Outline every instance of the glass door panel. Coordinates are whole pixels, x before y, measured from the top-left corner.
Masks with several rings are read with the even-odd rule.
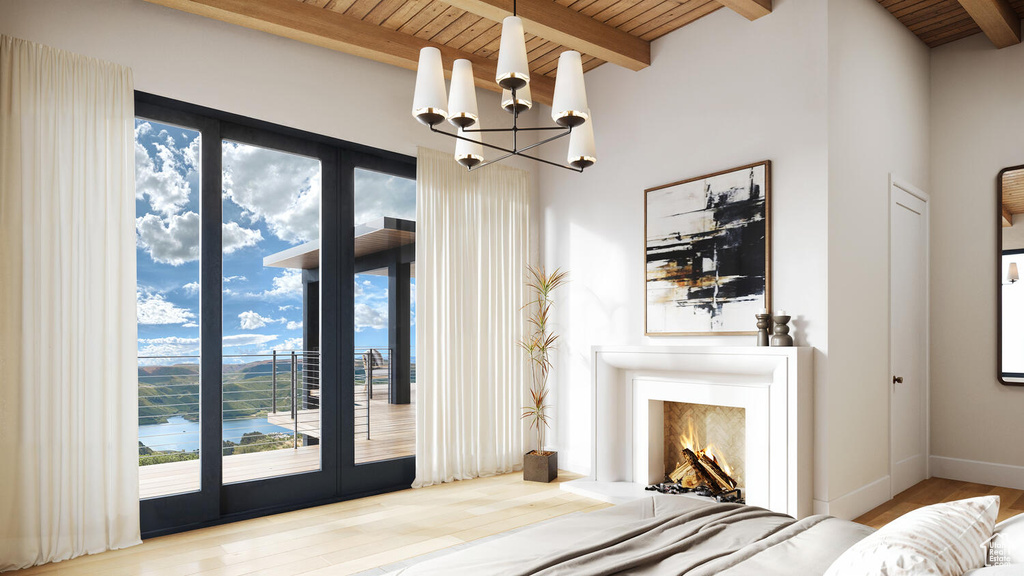
[[[415,455],[415,372],[414,347],[415,338],[413,276],[415,253],[415,179],[361,168],[354,168],[355,239],[354,318],[354,459],[356,465],[408,457]]]
[[[138,423],[140,499],[147,499],[201,490],[199,323],[200,264],[199,259],[200,232],[199,225],[200,184],[198,169],[201,141],[199,131],[170,124],[139,118],[135,123],[138,344]]]
[[[222,435],[223,484],[229,484],[321,470],[322,431],[320,409],[319,344],[319,283],[321,164],[319,159],[226,139],[222,143],[223,190],[222,201],[223,320]]]

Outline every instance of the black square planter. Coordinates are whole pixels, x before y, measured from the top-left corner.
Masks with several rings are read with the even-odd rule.
[[[525,481],[541,482],[548,483],[557,478],[557,452],[548,452],[541,454],[536,451],[531,451],[524,456],[523,475]]]

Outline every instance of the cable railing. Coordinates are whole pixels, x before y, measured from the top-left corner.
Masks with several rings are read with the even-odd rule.
[[[391,385],[392,379],[391,360],[392,356],[390,348],[365,347],[356,347],[354,351],[355,369],[355,434],[359,436],[364,435],[368,441],[371,437],[371,419],[370,408],[375,388],[380,388],[382,384],[385,389],[386,401],[390,402]]]
[[[223,356],[221,409],[223,430],[222,455],[228,455],[316,445],[320,437],[320,355],[317,350],[304,351],[274,351],[264,354],[236,354]],[[199,455],[200,383],[199,356],[139,356],[139,464],[146,465],[198,459]],[[355,434],[370,440],[371,426],[371,400],[389,402],[392,376],[390,348],[356,348],[354,352]]]

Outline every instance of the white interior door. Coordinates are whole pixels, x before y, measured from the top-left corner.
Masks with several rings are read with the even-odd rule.
[[[890,450],[892,491],[894,495],[927,478],[928,436],[928,214],[927,195],[910,187],[894,182],[890,187],[890,310],[891,374],[890,391],[891,445]]]

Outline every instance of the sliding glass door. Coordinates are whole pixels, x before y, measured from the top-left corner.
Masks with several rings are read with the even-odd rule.
[[[367,154],[351,154],[346,156],[345,171],[351,175],[353,220],[353,266],[348,279],[354,290],[350,309],[352,318],[348,333],[354,344],[351,355],[355,368],[353,385],[344,391],[351,394],[351,400],[344,399],[342,411],[347,433],[344,445],[342,487],[345,493],[356,494],[409,484],[414,476],[415,428],[415,332],[414,305],[416,188],[414,164],[390,162]]]
[[[413,478],[414,412],[413,309],[415,164],[411,158],[364,149],[343,142],[138,93],[136,133],[139,338],[139,441],[140,501],[143,535],[147,536],[409,486]]]

